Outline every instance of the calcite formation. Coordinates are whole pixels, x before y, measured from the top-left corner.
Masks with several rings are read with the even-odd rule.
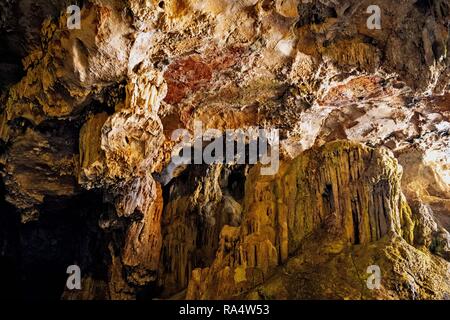
[[[303,255],[312,245],[311,240],[321,245],[321,254],[338,255],[343,251],[347,251],[377,242],[382,239],[391,239],[396,237],[398,241],[412,244],[414,240],[414,224],[410,208],[401,192],[400,184],[401,172],[396,160],[384,150],[370,149],[344,142],[338,141],[326,145],[318,149],[309,150],[285,166],[276,177],[264,178],[252,171],[247,178],[246,186],[243,219],[240,227],[222,229],[220,246],[214,262],[208,268],[194,270],[188,289],[188,298],[230,298],[237,296],[270,278],[278,265],[290,264],[289,260],[299,254]],[[331,282],[338,273],[329,275]],[[298,296],[299,292],[291,292],[292,297]],[[342,269],[351,267],[343,262]],[[328,296],[324,292],[323,299]],[[295,273],[301,273],[301,268]]]
[[[6,0],[0,4],[0,135],[0,232],[1,262],[18,280],[9,291],[26,298],[103,299],[448,299],[450,295],[450,122],[449,3],[445,0],[400,0],[395,5],[389,0],[125,0],[48,1]],[[180,142],[196,145],[193,134],[187,138],[173,135],[180,128],[192,134],[200,121],[205,130],[278,130],[280,167],[274,175],[261,175],[261,163],[177,163],[173,160]],[[82,273],[82,290],[64,288],[67,266],[78,265]],[[80,6],[80,28],[68,28],[69,5]],[[370,288],[367,270],[375,266],[382,272],[380,286]],[[369,22],[374,4],[381,14],[379,27],[372,28]],[[200,148],[209,147],[206,139]]]

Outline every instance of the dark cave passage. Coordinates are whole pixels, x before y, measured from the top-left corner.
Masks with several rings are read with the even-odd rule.
[[[4,199],[4,190],[2,190],[2,198],[0,202],[0,241],[2,251],[0,253],[0,283],[2,283],[2,298],[7,299],[40,300],[60,300],[63,293],[68,275],[66,271],[68,266],[74,264],[80,266],[83,275],[88,274],[95,278],[106,280],[106,261],[103,259],[106,251],[106,243],[104,234],[98,227],[98,216],[103,206],[101,193],[87,192],[76,197],[65,201],[48,199],[40,211],[40,220],[22,225],[20,223],[20,216]]]

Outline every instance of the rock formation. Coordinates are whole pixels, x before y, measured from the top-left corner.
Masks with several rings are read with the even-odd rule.
[[[403,0],[394,6],[391,1],[341,0],[121,0],[49,1],[5,0],[0,6],[0,114],[0,266],[12,294],[22,298],[75,299],[147,299],[160,298],[223,299],[446,299],[450,297],[450,125],[449,3],[445,0]],[[261,175],[261,163],[174,163],[180,140],[198,150],[209,149],[208,140],[196,145],[195,129],[200,121],[206,130],[279,130],[279,138],[270,137],[271,152],[280,151],[280,167],[275,175]],[[65,288],[67,266],[78,265],[82,273],[82,290]],[[68,28],[69,5],[80,6],[80,28]],[[368,288],[368,269],[375,266],[381,270],[381,286]],[[380,28],[368,27],[373,4],[381,10]],[[178,128],[190,133],[187,137],[173,136]]]

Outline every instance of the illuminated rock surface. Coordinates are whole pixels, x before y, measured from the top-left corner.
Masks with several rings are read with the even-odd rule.
[[[94,0],[82,1],[81,29],[67,30],[67,0],[8,0],[0,5],[1,46],[0,51],[0,172],[2,177],[0,211],[0,240],[2,265],[21,287],[9,290],[27,298],[104,299],[179,298],[259,298],[266,299],[353,298],[448,299],[450,295],[450,140],[449,3],[441,0],[425,1],[403,0],[395,5],[386,0],[377,1],[382,13],[382,29],[367,29],[369,1],[234,0]],[[258,165],[183,165],[161,186],[161,174],[171,162],[172,132],[177,129],[194,130],[194,121],[201,121],[206,129],[245,129],[256,127],[280,130],[280,171],[274,176],[260,176]],[[64,290],[66,267],[79,264],[83,277],[81,291]],[[368,290],[366,267],[379,265],[382,277],[380,290]]]

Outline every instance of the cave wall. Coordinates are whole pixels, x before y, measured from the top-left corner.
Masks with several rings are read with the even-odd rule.
[[[93,0],[76,2],[81,8],[81,29],[67,29],[67,1],[5,0],[0,6],[0,40],[5,44],[0,50],[0,142],[2,267],[11,275],[11,295],[29,298],[78,299],[219,298],[443,298],[449,292],[448,274],[450,216],[449,119],[449,6],[447,1],[377,1],[382,13],[381,30],[367,28],[369,1],[282,0],[208,1],[184,0],[144,1]],[[176,128],[194,132],[198,120],[207,129],[279,129],[281,171],[270,177],[258,176],[258,165],[206,164],[176,166],[176,175],[163,175],[173,165],[172,153],[177,142],[170,138]],[[360,279],[350,271],[341,276],[349,281],[333,278],[337,269],[361,270],[376,258],[390,276],[380,292],[360,292]],[[65,290],[66,266],[78,263],[83,273],[82,291]],[[280,269],[297,276],[285,277]],[[334,279],[326,283],[322,273]]]

